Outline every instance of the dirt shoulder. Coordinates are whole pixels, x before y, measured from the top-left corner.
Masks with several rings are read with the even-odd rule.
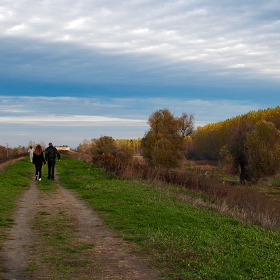
[[[5,242],[0,253],[0,263],[3,268],[0,272],[0,279],[15,279],[19,280],[24,279],[112,279],[127,280],[140,279],[145,280],[162,279],[157,271],[148,268],[146,260],[133,250],[133,245],[125,241],[113,231],[109,229],[95,211],[88,207],[85,201],[79,199],[75,193],[62,187],[57,182],[57,190],[44,192],[39,190],[37,186],[40,182],[32,181],[29,188],[21,198],[14,216],[15,223],[9,232],[9,237]],[[58,182],[58,176],[54,179]]]

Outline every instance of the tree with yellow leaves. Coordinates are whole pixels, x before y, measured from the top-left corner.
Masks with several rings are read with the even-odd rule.
[[[184,112],[181,117],[176,117],[167,109],[161,109],[152,113],[152,114],[149,118],[148,123],[150,126],[150,130],[146,132],[145,136],[142,140],[141,145],[143,156],[147,161],[151,165],[157,167],[174,167],[179,166],[180,160],[184,159],[184,138],[187,136],[192,134],[194,126],[194,120],[193,115],[188,115]]]

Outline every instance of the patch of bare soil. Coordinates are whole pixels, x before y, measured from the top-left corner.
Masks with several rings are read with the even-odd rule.
[[[0,253],[0,263],[3,268],[0,272],[0,279],[6,280],[39,279],[70,279],[129,280],[138,279],[145,280],[163,279],[158,272],[148,268],[147,261],[133,250],[133,246],[107,227],[97,213],[92,209],[72,191],[61,187],[58,183],[55,191],[40,191],[37,186],[40,182],[32,181],[29,188],[21,198],[14,216],[15,223],[9,233],[9,237],[5,242]],[[57,245],[47,241],[54,235],[54,240],[63,241],[65,231],[67,234],[67,244]],[[61,249],[65,250],[65,255],[61,253]],[[74,253],[68,253],[71,248]],[[58,271],[61,263],[61,273]],[[58,176],[54,178],[58,182]]]

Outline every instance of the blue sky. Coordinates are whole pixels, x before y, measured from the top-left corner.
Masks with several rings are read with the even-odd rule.
[[[280,102],[280,8],[279,1],[248,1],[174,0],[170,1],[158,0],[142,0],[120,1],[116,0],[90,1],[59,1],[1,0],[0,8],[0,145],[14,147],[21,145],[26,146],[30,140],[47,143],[51,141],[56,145],[68,145],[74,149],[85,139],[99,138],[104,135],[111,136],[116,139],[131,139],[142,138],[148,129],[147,120],[154,110],[166,108],[178,116],[185,112],[194,116],[196,126],[220,121],[255,110],[278,106]]]

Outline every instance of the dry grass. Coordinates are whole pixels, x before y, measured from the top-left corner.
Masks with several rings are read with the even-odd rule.
[[[198,168],[193,165],[192,168],[186,168],[179,170],[157,169],[148,166],[141,160],[130,162],[123,162],[112,156],[104,155],[93,159],[93,163],[98,167],[105,168],[107,172],[113,173],[118,176],[130,179],[141,179],[155,182],[157,181],[177,186],[182,190],[188,190],[205,195],[207,195],[208,199],[201,199],[196,201],[196,204],[200,204],[217,210],[223,213],[230,214],[252,224],[259,224],[266,228],[272,229],[280,232],[280,203],[273,196],[269,196],[265,193],[252,188],[247,188],[243,186],[219,180],[215,177],[205,174],[205,166],[210,171],[216,168],[203,164],[204,168]]]

